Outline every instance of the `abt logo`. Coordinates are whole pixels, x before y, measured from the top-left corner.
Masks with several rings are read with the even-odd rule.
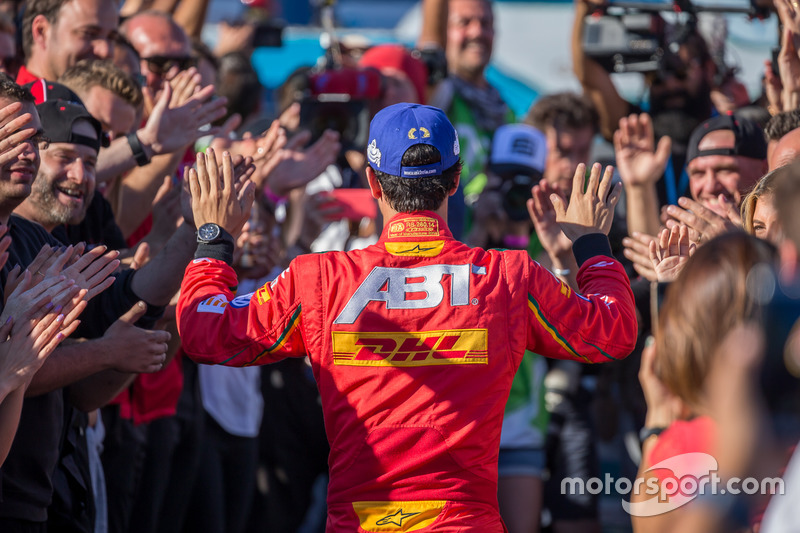
[[[445,275],[450,275],[451,289],[450,305],[455,306],[464,306],[469,304],[470,300],[469,294],[470,276],[472,265],[429,265],[413,268],[401,268],[375,267],[357,289],[333,324],[353,324],[370,302],[386,302],[386,309],[426,309],[439,306],[445,297],[442,282]],[[424,298],[408,298],[413,293],[420,295],[425,294]]]

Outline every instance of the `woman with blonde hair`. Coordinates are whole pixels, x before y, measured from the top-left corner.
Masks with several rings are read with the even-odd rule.
[[[759,180],[754,187],[743,199],[740,210],[744,230],[750,234],[769,241],[777,246],[783,238],[775,207],[775,184],[780,181],[782,176],[790,172],[789,167],[784,165],[768,173]]]

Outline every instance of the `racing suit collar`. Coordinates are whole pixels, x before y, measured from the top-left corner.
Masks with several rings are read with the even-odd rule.
[[[452,235],[444,219],[432,211],[419,211],[411,213],[400,213],[391,218],[384,226],[379,242],[400,242],[419,241],[424,242],[433,240],[452,239]]]

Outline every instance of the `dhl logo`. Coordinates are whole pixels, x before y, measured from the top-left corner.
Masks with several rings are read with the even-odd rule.
[[[415,332],[348,332],[336,331],[332,332],[332,340],[334,364],[348,366],[386,366],[403,367],[472,364],[488,364],[487,337],[487,329],[464,329]]]

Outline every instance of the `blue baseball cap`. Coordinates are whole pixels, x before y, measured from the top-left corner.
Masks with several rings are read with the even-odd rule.
[[[420,104],[400,103],[385,108],[378,112],[372,120],[370,126],[367,154],[370,166],[377,171],[406,178],[420,178],[440,175],[458,162],[460,149],[456,130],[441,109]],[[418,144],[427,144],[437,148],[441,155],[441,162],[414,167],[402,166],[401,161],[408,148]]]

